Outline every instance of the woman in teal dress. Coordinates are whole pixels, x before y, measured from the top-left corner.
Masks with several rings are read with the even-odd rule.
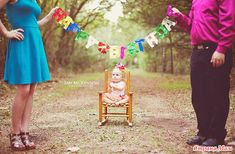
[[[15,150],[35,149],[35,144],[30,140],[28,130],[29,123],[32,110],[33,95],[35,91],[37,83],[44,82],[50,80],[50,75],[48,67],[47,59],[45,53],[41,35],[39,27],[44,25],[50,21],[54,12],[56,8],[52,9],[48,15],[38,21],[38,18],[41,13],[41,9],[38,4],[36,0],[0,0],[0,8],[6,6],[6,10],[7,16],[13,30],[9,31],[7,30],[0,20],[0,30],[9,40],[7,48],[6,57],[4,76],[4,81],[11,85],[16,85],[17,87],[16,97],[15,98],[12,107],[12,129],[10,134],[10,138],[11,148]]]

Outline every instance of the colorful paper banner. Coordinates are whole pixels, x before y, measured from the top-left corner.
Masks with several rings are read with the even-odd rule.
[[[127,44],[127,46],[110,46],[98,40],[84,31],[80,29],[78,25],[74,22],[72,18],[68,16],[68,15],[65,11],[60,8],[58,8],[54,13],[52,17],[60,24],[61,24],[66,31],[67,32],[71,31],[77,34],[75,38],[76,41],[83,40],[87,40],[86,48],[90,48],[91,46],[98,45],[98,50],[103,54],[107,54],[105,53],[110,52],[110,59],[119,58],[123,60],[125,56],[125,52],[128,51],[129,55],[133,57],[135,57],[137,53],[142,52],[144,52],[144,48],[143,43],[146,42],[152,48],[159,44],[159,39],[164,39],[167,35],[168,37],[169,33],[172,29],[172,27],[176,25],[176,22],[171,21],[168,17],[164,18],[159,26],[156,27],[154,31],[150,33],[145,37],[141,39],[139,39]],[[170,4],[167,9],[167,16],[171,16],[173,13],[172,7]]]

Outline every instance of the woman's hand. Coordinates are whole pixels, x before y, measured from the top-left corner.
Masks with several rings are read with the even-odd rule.
[[[16,30],[7,31],[5,32],[5,36],[10,39],[15,39],[19,40],[19,41],[24,39],[24,35],[21,33],[25,31],[22,29],[14,29]]]
[[[48,18],[51,20],[53,15],[55,12],[59,7],[54,7],[56,8],[52,8],[51,10],[48,14]]]

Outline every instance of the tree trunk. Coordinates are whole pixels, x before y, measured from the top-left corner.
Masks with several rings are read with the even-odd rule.
[[[7,41],[2,34],[1,36],[0,34],[0,81],[3,77],[4,69],[5,59],[6,47]],[[1,9],[3,10],[0,10],[0,18],[3,24],[8,28],[7,19],[6,20],[5,10]]]
[[[171,67],[170,73],[173,74],[174,74],[174,64],[173,51],[172,37],[171,33],[169,34],[170,46],[170,52],[171,60],[170,62],[171,64],[170,63]]]
[[[154,58],[151,57],[151,60],[153,65],[150,66],[149,70],[153,72],[157,72],[158,70],[158,61],[156,59],[158,56],[158,51],[157,53],[158,50],[153,52],[155,55],[153,55]],[[126,66],[128,66],[127,64]]]
[[[163,61],[162,66],[162,72],[165,73],[166,71],[167,64],[166,55],[166,49],[164,46],[162,49],[163,56],[162,54],[162,63]]]

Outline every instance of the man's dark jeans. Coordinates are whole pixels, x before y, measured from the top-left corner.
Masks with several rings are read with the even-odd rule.
[[[206,137],[211,138],[215,138],[219,140],[223,140],[226,136],[227,132],[225,128],[226,122],[228,116],[229,110],[229,103],[230,75],[232,67],[232,60],[233,62],[232,53],[232,49],[228,50],[225,55],[225,63],[221,67],[215,68],[210,61],[213,54],[216,49],[217,44],[209,43],[208,48],[200,49],[196,49],[194,48],[192,53],[191,60],[191,73],[192,99],[192,103],[196,114],[198,125],[199,134]]]

